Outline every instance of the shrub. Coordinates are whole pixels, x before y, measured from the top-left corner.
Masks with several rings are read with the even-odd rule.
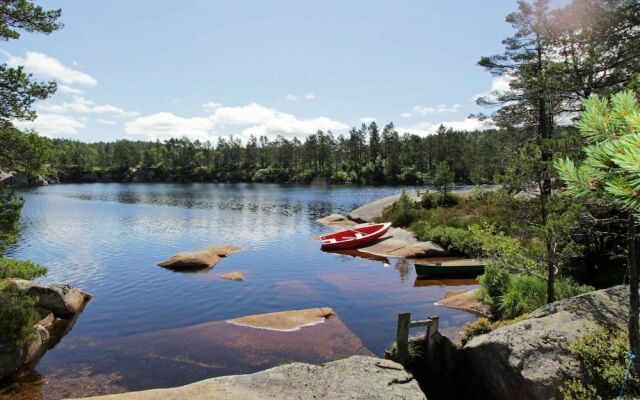
[[[604,328],[600,328],[577,340],[571,347],[571,351],[576,357],[580,364],[581,376],[577,379],[571,379],[564,383],[560,388],[564,400],[578,400],[610,398],[617,396],[622,384],[625,373],[629,347],[627,333],[621,330],[611,331]],[[626,395],[636,396],[640,394],[640,379],[634,372],[632,368],[626,388]]]
[[[533,276],[514,274],[509,280],[504,292],[499,298],[499,303],[498,307],[499,313],[502,318],[511,319],[541,307],[546,303],[546,281]]]
[[[482,317],[475,321],[465,324],[461,337],[461,344],[464,345],[474,337],[483,334],[491,332],[494,328],[493,327],[493,323],[486,318]]]
[[[478,293],[478,298],[485,303],[490,305],[494,311],[498,308],[499,304],[498,300],[499,300],[503,293],[505,293],[510,280],[512,276],[506,270],[493,264],[489,264],[485,268],[484,274],[479,277],[481,287]]]
[[[39,321],[39,316],[35,310],[36,299],[20,290],[14,284],[5,282],[0,282],[0,340],[3,342],[10,342],[19,347],[23,346],[35,331],[35,324]]]
[[[407,193],[403,191],[398,200],[389,208],[384,213],[384,218],[391,222],[395,226],[399,226],[404,227],[410,225],[416,218],[417,220],[418,213],[415,208],[415,204],[411,199]]]
[[[9,278],[26,279],[32,279],[47,274],[47,268],[30,261],[18,260],[2,258],[0,256],[0,280]]]

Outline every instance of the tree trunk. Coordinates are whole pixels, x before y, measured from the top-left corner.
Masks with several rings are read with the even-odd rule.
[[[628,239],[627,237],[628,253],[629,285],[630,293],[629,314],[628,327],[630,351],[636,355],[640,355],[639,305],[637,255],[640,249],[640,242],[636,236],[636,230],[634,216],[630,213],[628,219]],[[640,361],[637,357],[634,363],[634,369],[640,373]]]

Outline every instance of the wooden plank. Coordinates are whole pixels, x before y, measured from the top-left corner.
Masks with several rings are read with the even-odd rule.
[[[408,350],[408,341],[411,313],[400,313],[398,316],[398,321],[396,343],[398,354],[398,356],[400,363],[404,363],[408,358],[409,351]]]
[[[412,328],[416,327],[429,326],[427,325],[431,324],[431,320],[427,319],[428,320],[412,321],[410,322],[409,327]]]

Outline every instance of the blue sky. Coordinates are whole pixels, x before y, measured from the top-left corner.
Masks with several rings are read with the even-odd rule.
[[[39,120],[19,127],[35,129],[47,136],[76,138],[85,141],[113,140],[118,138],[151,139],[185,135],[203,140],[231,134],[247,137],[249,133],[303,137],[317,129],[330,129],[339,134],[364,120],[375,119],[381,126],[392,120],[400,130],[428,134],[441,122],[457,128],[477,128],[480,123],[466,119],[469,113],[479,111],[472,98],[502,84],[476,65],[480,56],[501,52],[501,40],[512,32],[503,17],[516,9],[515,0],[457,1],[234,1],[79,1],[47,0],[38,3],[48,8],[62,8],[65,28],[50,35],[23,34],[22,39],[0,44],[3,59],[13,65],[22,63],[39,78],[56,78],[61,90],[48,101],[38,103]]]

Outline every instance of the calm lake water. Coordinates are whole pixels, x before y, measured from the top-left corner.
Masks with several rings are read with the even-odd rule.
[[[26,202],[22,216],[21,240],[10,250],[8,256],[33,260],[50,268],[45,282],[67,283],[86,290],[94,296],[68,335],[41,360],[34,371],[0,391],[1,398],[57,398],[180,385],[214,376],[257,371],[288,361],[324,361],[353,354],[381,354],[394,340],[398,312],[410,311],[416,319],[438,313],[441,329],[455,331],[476,317],[470,314],[433,305],[449,290],[474,287],[465,282],[455,288],[437,283],[416,285],[413,264],[394,260],[375,260],[321,252],[313,236],[332,230],[313,221],[332,213],[345,213],[362,204],[398,192],[399,188],[371,187],[321,187],[260,184],[68,184],[22,191]],[[320,326],[289,337],[263,334],[254,336],[242,330],[230,331],[224,320],[247,315],[316,307],[332,307],[339,317],[326,327],[331,334],[320,334]],[[236,244],[243,250],[223,260],[214,269],[198,273],[173,272],[155,265],[177,252],[219,244]],[[248,278],[245,282],[223,281],[218,275],[231,271],[243,271]],[[319,342],[316,349],[309,349],[309,334]]]

